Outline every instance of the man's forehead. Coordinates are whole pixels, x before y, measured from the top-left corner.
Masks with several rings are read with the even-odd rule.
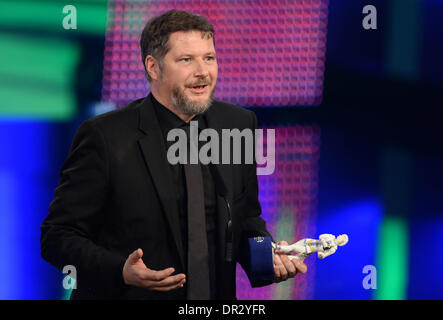
[[[169,39],[170,49],[178,50],[183,49],[199,49],[194,45],[198,44],[205,47],[205,49],[211,48],[213,52],[215,50],[213,44],[213,38],[207,33],[197,30],[192,30],[190,31],[179,31],[171,33]]]
[[[209,40],[212,39],[212,38],[209,32],[206,32],[198,30],[190,30],[186,31],[180,31],[172,32],[170,35],[170,39],[174,38],[177,39],[197,38],[201,39],[205,39]]]

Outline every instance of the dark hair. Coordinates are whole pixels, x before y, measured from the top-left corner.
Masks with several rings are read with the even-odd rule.
[[[143,30],[140,41],[142,60],[149,83],[152,80],[147,72],[145,65],[145,60],[148,55],[151,55],[159,61],[160,68],[162,68],[162,60],[170,49],[168,41],[171,33],[179,31],[190,31],[195,30],[203,32],[205,36],[209,36],[214,40],[214,29],[211,23],[203,16],[185,11],[179,10],[170,10],[159,16],[155,17],[148,21]]]

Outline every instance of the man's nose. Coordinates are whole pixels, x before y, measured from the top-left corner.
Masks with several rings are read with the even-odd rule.
[[[194,76],[199,77],[205,78],[206,77],[209,75],[208,67],[206,65],[204,61],[197,61],[196,64],[194,72]]]

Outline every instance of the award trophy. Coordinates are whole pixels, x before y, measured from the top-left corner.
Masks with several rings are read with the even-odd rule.
[[[249,277],[251,281],[268,281],[273,279],[274,275],[274,252],[276,251],[286,254],[289,259],[298,259],[302,261],[313,253],[317,252],[318,258],[323,259],[335,253],[338,247],[346,245],[349,240],[348,236],[344,234],[337,237],[331,234],[321,234],[318,239],[312,239],[308,238],[302,239],[290,245],[282,246],[271,241],[270,237],[256,237],[248,239],[249,251]]]
[[[312,254],[312,253],[317,252],[319,259],[322,259],[335,253],[338,247],[339,246],[343,246],[347,244],[349,239],[346,234],[341,235],[336,238],[333,234],[321,234],[318,240],[306,238],[298,241],[291,245],[281,246],[272,242],[272,246],[274,249],[284,253],[291,259],[298,258],[303,262],[305,258]]]

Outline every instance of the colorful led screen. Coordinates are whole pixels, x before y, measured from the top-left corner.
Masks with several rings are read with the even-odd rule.
[[[172,1],[138,1],[109,0],[109,7],[105,49],[104,70],[103,100],[115,102],[119,106],[123,106],[135,99],[146,96],[149,89],[141,59],[139,43],[141,31],[148,20],[170,9],[181,9],[204,15],[215,27],[215,40],[219,70],[217,86],[214,98],[243,106],[278,106],[319,105],[322,95],[327,25],[328,0],[281,0],[277,1],[217,0],[202,1],[198,0]]]

